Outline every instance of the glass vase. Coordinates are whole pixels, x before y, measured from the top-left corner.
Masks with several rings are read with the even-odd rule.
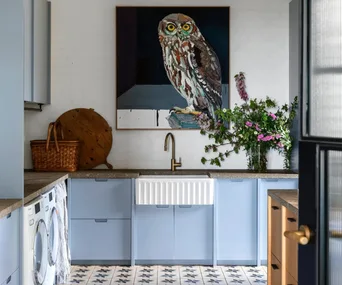
[[[250,148],[247,152],[248,162],[248,169],[252,171],[259,172],[266,172],[267,170],[267,156],[268,150],[264,147],[263,147],[259,144],[255,146]]]

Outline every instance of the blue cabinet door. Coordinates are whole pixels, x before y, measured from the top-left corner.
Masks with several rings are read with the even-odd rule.
[[[213,206],[175,206],[175,260],[188,261],[198,261],[198,263],[212,264],[213,250],[212,252],[213,244]]]
[[[269,189],[298,189],[298,179],[259,179],[259,216],[259,239],[260,260],[262,264],[267,264],[267,193]]]
[[[136,250],[135,249],[137,263],[147,261],[155,261],[155,262],[168,260],[169,261],[173,259],[174,245],[174,228],[173,224],[174,220],[173,213],[173,206],[136,206],[136,214],[135,218],[136,236],[135,240]]]
[[[257,253],[257,222],[256,218],[257,214],[257,179],[217,179],[216,190],[217,191],[215,204],[217,208],[216,210],[217,230],[217,260],[219,264],[246,265],[250,264],[252,265],[256,263]]]

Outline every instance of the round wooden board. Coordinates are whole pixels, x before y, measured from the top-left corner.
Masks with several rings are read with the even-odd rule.
[[[80,151],[79,169],[91,169],[102,164],[106,164],[108,168],[113,169],[112,165],[107,162],[107,158],[112,146],[112,129],[104,118],[92,109],[79,108],[66,111],[56,121],[56,123],[60,122],[64,135],[64,140],[78,140],[81,142]]]

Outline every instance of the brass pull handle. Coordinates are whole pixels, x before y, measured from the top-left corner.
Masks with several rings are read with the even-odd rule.
[[[330,231],[329,233],[329,237],[334,238],[342,238],[342,232],[340,231]]]
[[[297,242],[298,243],[302,245],[305,245],[309,243],[311,236],[311,232],[308,226],[304,225],[301,225],[299,229],[299,231],[285,231],[284,234],[285,237]]]

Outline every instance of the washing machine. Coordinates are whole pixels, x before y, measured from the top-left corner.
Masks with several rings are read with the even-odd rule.
[[[43,285],[51,285],[55,284],[55,277],[56,273],[55,266],[57,258],[59,247],[59,243],[58,220],[58,215],[56,207],[56,194],[55,187],[43,195],[43,201],[45,217],[45,221],[47,226],[48,246],[47,252],[48,262],[47,274]]]
[[[45,214],[43,206],[43,198],[40,197],[23,206],[23,227],[24,235],[23,244],[22,275],[23,285],[43,285],[45,281],[48,265],[48,243],[47,228],[45,220]]]

